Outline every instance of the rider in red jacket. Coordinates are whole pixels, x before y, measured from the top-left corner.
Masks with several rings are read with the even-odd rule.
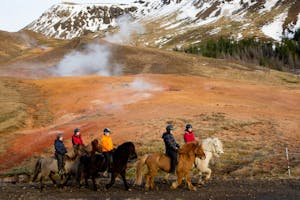
[[[72,144],[75,145],[84,145],[83,142],[83,141],[80,134],[80,130],[79,128],[75,128],[74,131],[74,135],[72,137]]]
[[[192,126],[191,124],[187,124],[186,127],[184,135],[184,139],[185,143],[187,143],[192,142],[196,140],[195,136],[192,130]]]

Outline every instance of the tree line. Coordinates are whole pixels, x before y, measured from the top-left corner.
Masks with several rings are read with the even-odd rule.
[[[295,34],[293,38],[285,38],[280,42],[263,41],[263,40],[256,38],[245,38],[237,41],[233,39],[220,37],[219,39],[211,39],[204,43],[189,46],[183,50],[187,53],[197,54],[208,57],[219,58],[231,58],[263,66],[282,71],[290,71],[295,72],[300,69],[300,29],[298,29]],[[174,50],[179,50],[175,48]]]

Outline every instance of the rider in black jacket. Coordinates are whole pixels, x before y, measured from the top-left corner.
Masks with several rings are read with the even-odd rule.
[[[59,175],[63,175],[64,173],[64,169],[65,155],[67,152],[67,151],[64,145],[63,140],[63,136],[60,132],[57,136],[57,138],[54,143],[55,151],[55,156],[57,159],[58,167],[58,171]]]
[[[166,153],[170,158],[171,160],[171,164],[170,173],[174,174],[175,173],[175,169],[177,162],[177,153],[179,148],[179,144],[176,143],[172,132],[173,132],[174,129],[172,125],[168,125],[166,128],[166,132],[164,133],[163,133],[162,137],[164,141],[165,145]]]

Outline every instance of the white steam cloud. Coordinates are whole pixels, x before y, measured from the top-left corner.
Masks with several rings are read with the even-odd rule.
[[[118,84],[114,84],[107,86],[107,92],[109,99],[105,99],[109,101],[107,102],[102,102],[98,104],[97,105],[97,106],[101,106],[105,109],[109,111],[111,110],[114,111],[118,110],[122,110],[124,105],[134,104],[140,101],[142,101],[148,99],[152,97],[159,92],[163,91],[166,89],[162,87],[156,82],[148,81],[148,80],[142,77],[136,77],[130,82]]]
[[[108,34],[105,39],[110,42],[113,43],[129,43],[131,40],[133,35],[136,34],[143,34],[145,33],[145,29],[144,28],[141,24],[136,21],[134,21],[133,17],[127,14],[128,15],[124,15],[116,19],[116,22],[119,26],[119,32],[112,34]]]
[[[121,74],[121,70],[122,70],[120,66],[111,66],[110,64],[111,52],[110,48],[104,45],[96,44],[91,44],[86,47],[85,51],[81,52],[77,51],[74,51],[66,55],[59,63],[53,71],[55,75],[62,76],[79,76],[84,75],[95,74],[103,76],[108,76],[117,75]]]
[[[52,71],[53,76],[78,76],[96,74],[96,75],[107,76],[120,75],[122,71],[122,67],[118,65],[112,66],[110,61],[112,56],[111,50],[109,46],[105,45],[96,44],[87,45],[85,51],[74,51],[64,56],[64,57],[55,67]],[[107,35],[105,39],[110,42],[115,43],[123,43],[131,41],[131,36],[136,33],[140,34],[145,32],[143,26],[138,23],[133,21],[133,18],[129,15],[125,15],[115,20],[120,28],[119,32],[111,35]]]
[[[138,92],[148,92],[161,91],[164,89],[154,84],[144,80],[143,78],[137,77],[139,78],[135,78],[129,85],[129,89],[130,88]]]

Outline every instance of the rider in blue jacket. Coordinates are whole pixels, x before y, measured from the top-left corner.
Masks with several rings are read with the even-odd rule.
[[[57,138],[54,142],[55,154],[56,159],[57,157],[58,169],[58,173],[59,175],[63,175],[65,173],[64,170],[65,155],[67,152],[67,151],[64,144],[63,139],[63,134],[59,133],[58,135],[57,133]]]

